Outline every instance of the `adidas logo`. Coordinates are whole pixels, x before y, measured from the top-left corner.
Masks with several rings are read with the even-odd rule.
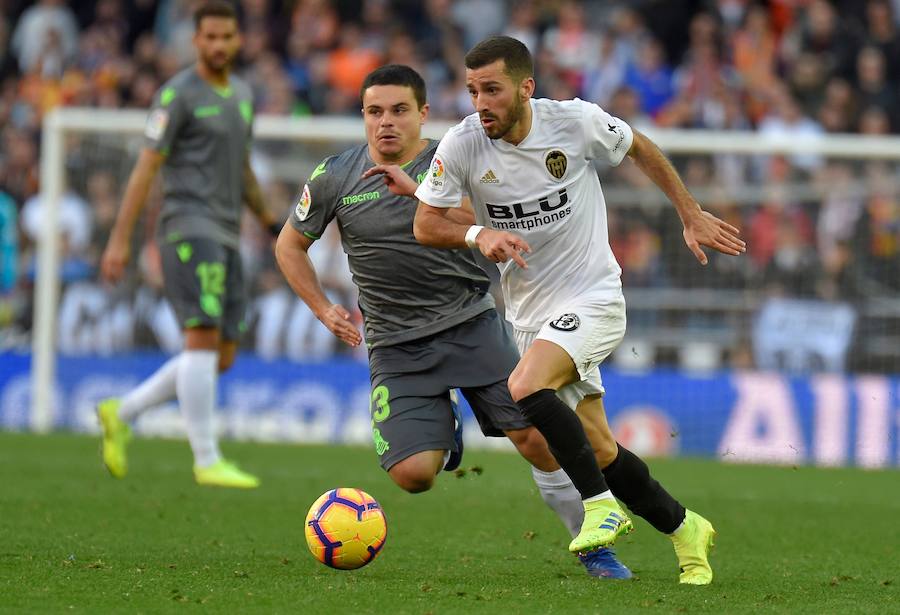
[[[481,183],[490,184],[499,184],[500,180],[496,177],[493,171],[489,169],[481,178],[480,181]]]

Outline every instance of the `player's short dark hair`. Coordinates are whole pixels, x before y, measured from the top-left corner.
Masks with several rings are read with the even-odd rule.
[[[362,101],[366,90],[370,87],[380,85],[394,85],[408,87],[412,89],[417,104],[420,109],[426,104],[426,86],[424,80],[415,70],[408,66],[396,64],[388,64],[380,67],[371,72],[365,77],[360,90],[360,100]]]
[[[237,21],[237,13],[233,4],[226,0],[208,0],[200,5],[194,12],[194,20],[195,30],[199,30],[203,19],[207,17],[212,17],[229,18]]]
[[[498,35],[489,37],[476,44],[465,56],[465,66],[469,69],[476,69],[481,68],[499,60],[504,60],[505,74],[517,82],[533,76],[534,72],[532,56],[527,47],[520,41],[511,37]]]

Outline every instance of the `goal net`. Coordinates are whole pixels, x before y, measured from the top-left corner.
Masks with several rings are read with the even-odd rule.
[[[621,442],[644,454],[716,455],[726,460],[883,466],[900,464],[895,417],[900,346],[900,139],[852,136],[774,137],[747,132],[665,131],[645,130],[668,154],[703,207],[741,228],[749,251],[739,258],[712,254],[703,268],[684,246],[676,211],[628,160],[616,169],[598,167],[609,211],[610,242],[622,267],[629,328],[623,343],[602,369],[608,415]],[[7,428],[94,430],[92,408],[96,399],[126,391],[181,347],[181,334],[161,291],[161,269],[152,231],[161,200],[156,189],[136,230],[128,279],[113,289],[99,281],[96,269],[128,176],[141,147],[145,113],[64,108],[45,120],[41,169],[43,210],[34,254],[36,261],[30,355],[0,383],[0,418]],[[249,302],[248,328],[235,369],[220,380],[221,426],[226,436],[267,440],[361,442],[370,440],[368,375],[364,356],[341,347],[290,292],[274,265],[270,239],[248,217],[241,239]],[[353,118],[257,119],[253,162],[271,207],[287,216],[298,187],[321,159],[363,139],[362,122]],[[352,307],[356,299],[339,242],[333,232],[310,251],[325,287],[335,300]],[[181,427],[174,405],[142,418],[137,431],[149,434],[177,434]],[[449,125],[429,122],[425,134],[438,139]],[[474,423],[465,437],[483,445]]]

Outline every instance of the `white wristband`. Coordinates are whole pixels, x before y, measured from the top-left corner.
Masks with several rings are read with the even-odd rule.
[[[469,227],[465,236],[465,241],[468,246],[473,249],[477,248],[476,239],[477,236],[484,227],[477,225],[473,225]]]

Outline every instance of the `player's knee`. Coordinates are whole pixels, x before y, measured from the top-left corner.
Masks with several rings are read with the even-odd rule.
[[[237,351],[237,346],[236,342],[229,340],[225,340],[220,343],[218,350],[219,352],[219,357],[218,368],[220,374],[231,368],[234,363]]]
[[[388,472],[392,480],[401,488],[410,493],[419,493],[427,491],[433,486],[435,478],[435,472],[434,468],[419,456],[413,456],[399,462],[390,468]]]
[[[402,489],[410,493],[421,493],[430,490],[434,482],[434,476],[420,473],[408,472],[396,472],[392,470],[389,473],[393,481]]]
[[[221,353],[219,357],[218,368],[219,373],[223,373],[230,369],[233,365],[235,360],[235,354],[229,354]]]
[[[513,400],[517,402],[542,389],[533,379],[526,377],[524,372],[516,368],[509,377],[507,382],[510,394]]]

